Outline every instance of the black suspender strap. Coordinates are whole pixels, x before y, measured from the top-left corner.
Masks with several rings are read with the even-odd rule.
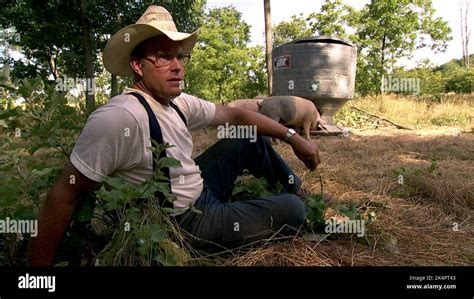
[[[161,128],[157,119],[150,106],[147,102],[143,96],[138,93],[132,92],[130,94],[136,97],[144,107],[148,115],[149,122],[150,134],[151,139],[160,144],[164,144]],[[170,201],[166,200],[160,196],[159,191],[154,195],[160,202],[163,207],[173,208],[173,205]],[[185,124],[187,125],[183,113],[179,109],[174,103],[170,102],[171,106],[176,110]],[[171,192],[171,185],[170,172],[168,167],[166,167],[162,170],[169,181],[170,189]],[[153,151],[153,170],[155,170],[157,166],[155,161],[156,159],[156,155]],[[166,157],[166,150],[162,150],[160,154],[159,159]]]
[[[183,113],[182,112],[174,102],[170,101],[169,103],[171,107],[175,109],[180,117],[184,123],[187,128],[187,124],[188,125],[185,117]]]

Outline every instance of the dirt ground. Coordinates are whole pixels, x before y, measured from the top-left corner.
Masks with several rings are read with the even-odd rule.
[[[325,192],[329,192],[336,196],[336,205],[351,204],[375,213],[377,219],[367,227],[364,237],[347,234],[316,241],[308,241],[299,236],[279,242],[270,241],[225,260],[227,265],[253,266],[257,265],[290,266],[337,265],[341,266],[388,265],[474,265],[474,146],[474,135],[454,128],[437,128],[412,131],[383,128],[375,130],[351,130],[349,137],[313,137],[312,141],[319,146],[322,163],[315,172],[309,172],[293,153],[289,145],[283,144],[273,146],[304,181],[303,187],[316,193],[320,191],[319,174],[323,180]],[[194,155],[198,155],[218,139],[215,130],[193,132],[195,146]],[[403,185],[399,180],[400,173],[403,177]],[[334,212],[328,209],[327,214]]]

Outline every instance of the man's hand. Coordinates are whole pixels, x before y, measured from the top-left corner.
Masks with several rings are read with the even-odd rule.
[[[296,134],[290,138],[289,143],[292,147],[295,154],[305,165],[310,171],[314,171],[321,162],[318,149],[316,145],[312,142],[303,138],[300,135]]]

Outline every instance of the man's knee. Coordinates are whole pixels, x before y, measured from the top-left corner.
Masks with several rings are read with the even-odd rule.
[[[276,198],[275,203],[275,209],[273,213],[276,219],[276,224],[280,226],[288,225],[289,226],[296,227],[300,226],[304,224],[306,219],[306,214],[304,205],[300,198],[293,194],[282,194]]]

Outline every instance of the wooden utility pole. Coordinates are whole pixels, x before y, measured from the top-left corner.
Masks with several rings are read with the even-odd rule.
[[[463,61],[466,68],[469,68],[470,64],[469,57],[469,45],[470,35],[471,31],[468,26],[469,3],[470,2],[466,0],[463,4],[463,2],[460,3],[460,15],[461,35],[462,43],[463,57]]]
[[[117,75],[113,74],[111,74],[111,89],[110,98],[111,98],[119,94],[118,89],[118,80]],[[118,31],[121,28],[122,24],[122,19],[119,12],[119,4],[117,3],[116,2],[114,6],[116,18],[114,31]]]
[[[272,94],[272,53],[271,55],[272,49],[272,30],[271,17],[270,4],[270,0],[264,0],[265,20],[265,27],[266,49],[266,59],[268,83],[268,95],[271,96]]]
[[[79,0],[80,12],[80,17],[82,40],[82,44],[84,52],[84,55],[86,82],[85,94],[86,98],[86,108],[89,114],[95,109],[95,86],[93,86],[95,77],[94,76],[92,49],[90,31],[89,22],[86,15],[87,9],[87,4],[86,0]]]

